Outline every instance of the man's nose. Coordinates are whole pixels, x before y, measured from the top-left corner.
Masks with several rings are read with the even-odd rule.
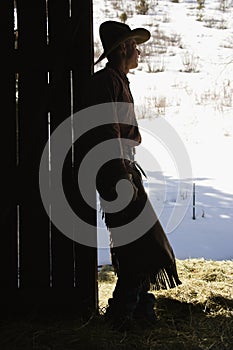
[[[141,52],[138,48],[136,49],[139,56],[141,54]]]

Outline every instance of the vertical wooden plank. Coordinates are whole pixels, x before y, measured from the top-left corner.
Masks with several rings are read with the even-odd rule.
[[[1,82],[2,86],[1,93],[1,135],[0,139],[1,177],[2,184],[1,189],[0,218],[1,225],[0,242],[0,293],[4,287],[7,291],[17,289],[17,230],[16,203],[17,194],[16,177],[16,124],[15,75],[12,64],[12,58],[14,54],[14,4],[13,0],[2,0],[0,3],[0,14],[1,18],[0,22],[1,50]],[[6,298],[0,302],[7,303]]]
[[[92,0],[88,0],[84,1],[80,0],[72,0],[71,6],[72,14],[71,36],[72,48],[72,59],[73,81],[73,90],[74,96],[73,100],[74,104],[74,111],[78,110],[82,105],[81,97],[82,87],[85,80],[93,74],[94,70],[94,58],[93,27],[93,5]]]
[[[73,99],[74,111],[79,111],[82,107],[82,102],[81,98],[82,88],[85,80],[93,74],[93,27],[92,0],[78,1],[73,0],[71,3],[72,23],[72,31],[71,35],[72,47],[72,59],[73,91]],[[97,240],[96,217],[96,211],[91,210],[84,202],[80,194],[77,194],[76,202],[79,207],[79,215],[85,220],[93,226],[93,231],[96,235],[96,247],[85,246],[78,243],[75,246],[76,262],[76,279],[80,304],[80,310],[82,304],[82,313],[93,311],[98,312],[98,295],[97,272]],[[75,171],[80,163],[78,146],[76,146],[74,155],[75,161]],[[93,199],[95,196],[95,192],[93,192]]]
[[[39,187],[39,165],[42,152],[48,137],[48,123],[46,99],[47,79],[47,73],[45,68],[41,63],[41,56],[46,48],[47,44],[46,33],[46,0],[35,0],[31,1],[23,0],[17,0],[18,16],[18,47],[19,53],[22,58],[21,63],[21,69],[19,75],[19,128],[20,146],[19,150],[20,204],[20,287],[23,289],[30,288],[34,289],[43,288],[49,288],[50,275],[49,266],[49,220],[41,202]]]
[[[70,117],[71,113],[71,88],[70,69],[68,52],[69,48],[69,0],[48,0],[48,21],[49,45],[54,59],[52,68],[50,72],[50,88],[51,92],[50,117],[51,133],[58,127],[61,122]],[[67,237],[55,227],[52,222],[51,234],[52,240],[52,282],[53,288],[65,289],[74,287],[74,268],[73,241]],[[64,163],[65,175],[63,179],[64,183],[69,186],[72,176],[72,162],[71,153],[70,151]],[[54,150],[51,146],[51,187],[54,184],[53,177],[58,175],[54,171],[53,161],[54,155]],[[51,210],[51,216],[53,222],[54,214],[52,205]],[[71,124],[70,125],[70,144],[72,143]]]

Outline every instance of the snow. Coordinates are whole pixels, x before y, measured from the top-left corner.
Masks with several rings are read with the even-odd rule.
[[[154,50],[150,56],[142,57],[139,67],[128,74],[133,95],[139,124],[143,138],[142,145],[138,147],[137,160],[146,172],[148,177],[144,182],[150,198],[178,258],[200,258],[220,260],[233,259],[233,167],[232,162],[233,140],[233,30],[233,1],[228,1],[226,11],[219,11],[220,0],[205,1],[205,6],[202,12],[202,21],[196,20],[199,13],[196,7],[197,1],[184,0],[177,4],[168,0],[150,1],[151,7],[148,15],[137,15],[133,7],[134,2],[125,1],[121,9],[113,9],[117,2],[108,0],[94,0],[94,41],[98,43],[98,30],[100,23],[108,19],[119,20],[118,16],[129,8],[135,13],[125,22],[133,28],[142,26],[150,30],[153,36],[159,32],[166,39],[160,46],[152,39],[146,44]],[[110,263],[108,234],[99,215],[98,219],[99,255],[99,265]],[[175,141],[174,146],[170,145],[165,135],[160,135],[161,119]],[[188,157],[188,161],[183,166],[190,160],[191,169],[186,170],[190,178],[183,176],[181,153]],[[182,218],[178,224],[168,225],[173,212],[178,209],[182,211]],[[193,217],[193,182],[196,190],[195,221]],[[191,65],[191,72],[186,72],[185,60]],[[103,61],[95,70],[102,68],[107,61]],[[158,53],[158,47],[163,48],[163,54]],[[157,67],[162,68],[160,72],[154,72]],[[171,36],[177,41],[168,41]],[[152,69],[149,74],[148,63]]]

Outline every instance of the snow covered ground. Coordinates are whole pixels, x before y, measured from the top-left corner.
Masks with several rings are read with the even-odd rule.
[[[157,212],[173,247],[177,258],[183,259],[201,257],[218,260],[233,259],[233,165],[232,161],[233,141],[233,1],[228,0],[225,11],[220,10],[220,0],[205,1],[203,10],[197,10],[197,1],[185,0],[175,3],[168,0],[148,1],[150,7],[148,15],[136,15],[135,1],[94,0],[94,39],[96,43],[96,57],[102,52],[98,36],[98,26],[105,20],[119,20],[119,15],[124,11],[129,14],[126,23],[133,28],[142,26],[151,31],[152,37],[148,43],[140,47],[142,51],[141,58],[138,68],[128,74],[131,88],[134,97],[138,120],[142,132],[143,140],[142,145],[138,148],[137,159],[147,173],[145,184],[151,201]],[[160,135],[159,120],[164,120],[165,124],[173,130],[174,139],[183,144],[183,151],[187,153],[191,165],[191,179],[182,179],[182,162],[179,147],[170,150]],[[99,264],[109,263],[108,234],[99,216]],[[179,224],[171,230],[167,228],[174,209],[179,206],[183,207],[183,217]],[[195,183],[196,194],[195,213],[195,220],[193,219],[192,192],[192,183]],[[101,69],[106,62],[104,61],[95,68]]]

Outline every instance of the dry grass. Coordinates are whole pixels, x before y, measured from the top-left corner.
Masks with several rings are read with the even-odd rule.
[[[114,331],[104,322],[102,313],[113,290],[115,283],[115,275],[111,269],[105,268],[99,273],[100,315],[83,322],[74,315],[56,315],[41,319],[32,314],[19,319],[1,321],[1,335],[0,350],[29,349],[48,350],[109,349],[119,349],[194,350],[201,349],[216,350],[233,350],[233,261],[208,261],[203,259],[177,260],[177,263],[180,277],[184,283],[177,288],[166,291],[154,291],[157,299],[156,309],[159,320],[157,326],[151,329],[145,329],[135,326],[131,331],[122,333]]]

